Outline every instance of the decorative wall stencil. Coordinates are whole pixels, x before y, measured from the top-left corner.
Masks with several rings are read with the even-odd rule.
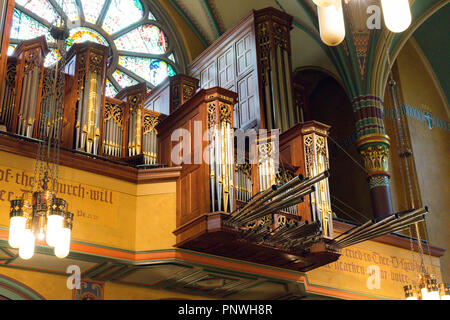
[[[101,282],[94,281],[88,280],[81,280],[81,288],[79,289],[73,289],[73,300],[103,300],[104,294],[104,284]]]

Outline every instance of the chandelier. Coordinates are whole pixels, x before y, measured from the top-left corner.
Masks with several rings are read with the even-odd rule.
[[[321,38],[324,43],[330,46],[337,46],[345,39],[345,25],[342,4],[342,0],[312,0],[318,8],[318,14],[320,33]],[[385,25],[391,31],[395,33],[403,32],[410,26],[412,19],[411,11],[408,0],[381,0],[381,4]],[[351,0],[344,0],[347,3]]]
[[[411,284],[404,286],[405,298],[407,300],[450,300],[450,295],[449,290],[450,288],[448,283],[440,283],[439,286],[437,280],[432,274],[430,275],[426,269],[424,263],[422,243],[417,223],[415,225],[417,236],[417,241],[419,245],[419,250],[421,261],[421,271],[418,276],[418,285]],[[428,247],[428,251],[430,255],[430,261],[431,259],[431,254]],[[428,244],[428,238],[427,240],[427,246]],[[411,254],[414,254],[413,250]]]
[[[66,39],[70,36],[63,20],[59,20],[51,29],[51,34],[57,44],[57,52],[60,57],[56,64],[47,71],[51,72],[52,84],[49,89],[49,97],[41,107],[41,115],[39,120],[38,139],[38,147],[36,155],[34,178],[32,185],[20,198],[11,201],[10,212],[9,244],[12,248],[19,249],[19,256],[25,260],[31,259],[34,255],[36,239],[40,241],[46,240],[47,245],[54,248],[54,254],[59,258],[66,258],[70,252],[71,232],[74,215],[68,211],[68,204],[64,199],[58,198],[58,186],[60,143],[63,113],[64,78],[63,67],[65,62],[66,46]]]

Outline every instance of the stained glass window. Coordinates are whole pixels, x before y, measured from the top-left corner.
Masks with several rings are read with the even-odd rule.
[[[76,0],[57,0],[57,4],[62,8],[63,12],[67,15],[69,20],[72,22],[79,20],[79,15],[78,6],[77,8]]]
[[[137,57],[127,56],[119,56],[119,65],[131,71],[144,79],[154,85],[159,83],[163,81],[166,77],[176,75],[172,67],[164,61],[157,59]]]
[[[92,29],[83,27],[78,27],[80,28],[75,28],[70,30],[70,35],[67,41],[71,45],[77,43],[82,43],[88,41],[100,44],[107,46],[109,45],[105,38],[102,36],[97,32]]]
[[[117,70],[113,73],[113,77],[116,81],[121,87],[121,88],[125,88],[130,86],[138,84],[138,81],[124,73],[118,70]]]
[[[138,0],[16,0],[11,33],[9,52],[21,41],[31,39],[45,34],[50,51],[45,62],[46,67],[53,65],[59,57],[55,50],[56,44],[49,33],[50,25],[61,19],[65,19],[70,33],[67,50],[75,43],[89,41],[110,47],[110,51],[116,58],[111,59],[108,68],[108,79],[106,83],[106,94],[113,97],[122,89],[145,80],[151,87],[157,85],[167,77],[174,75],[177,68],[173,45],[169,46],[169,40],[164,27],[155,15],[150,10],[149,5],[146,1]]]
[[[80,0],[82,7],[84,15],[86,21],[92,23],[92,24],[96,24],[98,18],[102,10],[105,3],[105,0]]]
[[[148,24],[139,27],[129,32],[115,41],[116,46],[120,50],[134,51],[136,52],[154,54],[162,54],[166,52],[168,45],[168,41],[163,31],[154,25]]]
[[[111,82],[107,79],[106,81],[105,90],[105,95],[109,97],[115,97],[117,95],[118,91]]]
[[[142,18],[144,12],[142,6],[141,2],[137,0],[112,0],[105,18],[103,25],[103,29],[110,34],[111,34],[125,28],[138,21]]]
[[[16,0],[16,4],[17,4],[30,11],[33,13],[37,14],[48,22],[52,24],[59,18],[59,16],[53,6],[46,0]]]
[[[36,20],[16,9],[15,8],[13,15],[13,20],[10,37],[14,39],[26,40],[35,38],[43,35],[47,35],[47,40],[50,40],[51,36],[49,34],[49,29],[44,25]]]
[[[60,55],[58,54],[56,49],[51,49],[49,54],[47,55],[44,63],[44,67],[49,67],[53,65],[60,59]]]

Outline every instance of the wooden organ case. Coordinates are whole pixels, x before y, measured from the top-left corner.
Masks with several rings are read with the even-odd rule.
[[[272,8],[252,12],[223,36],[190,65],[190,75],[179,74],[166,80],[151,90],[143,83],[124,89],[113,98],[105,96],[106,71],[109,52],[107,47],[88,42],[74,45],[69,51],[65,66],[64,117],[62,135],[62,146],[89,157],[108,158],[124,165],[147,169],[160,166],[182,167],[177,183],[176,247],[295,270],[307,271],[339,259],[339,254],[329,246],[333,231],[327,178],[328,172],[327,126],[316,122],[301,123],[301,110],[295,110],[292,92],[290,46],[289,31],[292,17]],[[44,37],[22,43],[8,62],[5,85],[1,93],[0,120],[8,132],[35,139],[34,126],[48,98],[45,91],[47,72],[43,65],[43,58],[48,51]],[[281,135],[276,131],[255,132],[255,139],[244,152],[244,160],[237,163],[238,149],[234,134],[236,128],[245,129],[280,129]],[[30,85],[33,93],[22,102],[22,87]],[[37,57],[32,67],[27,64],[30,53]],[[23,77],[24,70],[32,70],[29,77]]]

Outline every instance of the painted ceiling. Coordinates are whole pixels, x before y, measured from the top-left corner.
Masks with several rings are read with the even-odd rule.
[[[321,44],[318,40],[318,34],[315,26],[317,22],[315,5],[309,0],[301,1],[303,0],[164,0],[169,2],[187,22],[194,31],[201,39],[205,46],[209,46],[221,35],[236,24],[252,10],[257,10],[269,7],[273,7],[292,15],[294,19],[291,35],[292,52],[302,54],[293,54],[293,68],[305,66],[318,66],[331,71],[336,75],[339,75],[333,64],[323,49]]]
[[[448,3],[446,6],[437,12],[421,25],[417,31],[413,35],[415,39],[420,46],[425,55],[432,67],[438,79],[447,98],[447,101],[450,101],[450,60],[448,56],[450,48],[449,26],[450,16],[450,6]]]
[[[252,10],[274,7],[293,16],[293,27],[291,34],[293,69],[311,66],[320,67],[326,69],[341,79],[342,73],[338,72],[335,61],[331,59],[329,48],[321,43],[318,28],[316,8],[311,0],[158,0],[169,3],[183,18],[206,47],[212,43]],[[448,59],[442,59],[442,50],[436,50],[435,43],[445,43],[445,49],[448,53],[448,37],[449,5],[440,10],[418,28],[414,35],[429,61],[442,85],[443,90],[449,95],[449,84]],[[366,27],[367,16],[366,9],[368,5],[379,4],[379,0],[343,0],[346,4],[346,17],[347,33],[351,32],[352,36],[347,34],[346,44],[341,45],[342,49],[348,53],[347,48],[351,41],[355,51],[355,60],[358,67],[357,73],[361,74],[361,80],[370,73],[369,67],[370,59],[370,45],[379,45],[376,36],[372,39]],[[446,0],[413,0],[412,11],[414,20],[418,21],[432,9],[450,1]],[[397,41],[402,39],[400,34],[391,42],[395,52]]]

